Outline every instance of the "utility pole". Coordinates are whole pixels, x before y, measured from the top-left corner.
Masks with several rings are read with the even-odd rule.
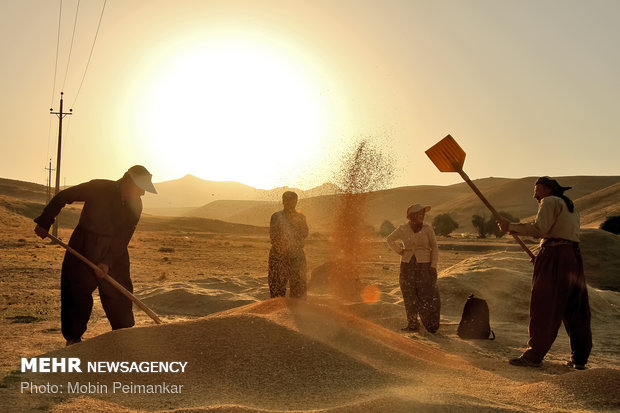
[[[51,163],[51,159],[50,157],[49,163],[49,167],[48,167],[44,169],[48,171],[47,190],[47,200],[48,204],[51,198],[51,172],[56,170],[52,168]]]
[[[58,115],[59,121],[58,143],[57,158],[56,172],[55,189],[55,195],[58,194],[60,185],[60,177],[61,155],[62,131],[62,126],[63,118],[67,115],[72,115],[72,108],[69,113],[63,112],[63,96],[64,92],[61,92],[60,105],[60,112],[53,112],[53,108],[50,109],[50,114]],[[58,219],[54,223],[53,228],[52,235],[57,236],[58,228]]]

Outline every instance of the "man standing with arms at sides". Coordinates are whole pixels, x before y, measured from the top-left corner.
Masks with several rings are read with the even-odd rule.
[[[282,196],[283,210],[272,214],[270,222],[270,237],[272,246],[269,253],[268,280],[271,298],[285,296],[287,281],[290,285],[290,296],[294,298],[301,298],[306,296],[307,289],[306,276],[306,258],[303,250],[304,242],[308,235],[308,228],[305,216],[295,209],[299,198],[296,193],[287,190]]]
[[[61,275],[61,328],[67,346],[81,341],[91,314],[93,303],[92,293],[98,287],[101,302],[112,329],[132,327],[134,323],[131,300],[103,279],[107,273],[129,291],[133,293],[133,287],[130,279],[128,245],[141,215],[142,207],[141,197],[146,192],[157,193],[151,181],[152,175],[141,164],[130,168],[121,179],[116,181],[97,179],[60,191],[44,209],[41,215],[34,220],[37,224],[35,234],[44,239],[56,217],[65,205],[75,202],[85,202],[77,226],[71,236],[68,245],[99,266],[99,270],[95,272],[67,250],[63,261]]]
[[[563,193],[572,187],[562,187],[556,180],[544,176],[536,181],[534,195],[539,204],[539,208],[535,223],[510,223],[504,219],[498,222],[500,229],[505,232],[541,238],[541,249],[534,261],[534,265],[530,303],[530,315],[528,347],[521,356],[509,361],[512,365],[528,367],[539,367],[544,357],[551,347],[563,322],[570,339],[571,357],[566,364],[575,369],[584,369],[592,347],[592,339],[590,325],[590,310],[581,254],[579,248],[579,232],[580,224],[579,215],[570,199]]]

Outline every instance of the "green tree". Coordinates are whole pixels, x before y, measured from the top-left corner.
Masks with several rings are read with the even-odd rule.
[[[472,218],[472,224],[477,231],[478,233],[478,238],[486,238],[486,229],[487,229],[485,217],[480,215],[473,215]]]
[[[390,234],[395,230],[395,227],[390,221],[386,220],[381,224],[379,233],[382,237],[386,237]]]
[[[448,213],[444,213],[437,216],[433,219],[432,225],[434,230],[437,235],[447,236],[457,228],[460,226]]]
[[[612,217],[607,217],[605,221],[600,225],[599,229],[601,229],[612,233],[617,235],[620,234],[620,216],[610,216]]]
[[[497,222],[493,216],[487,217],[479,215],[472,215],[472,224],[477,231],[479,238],[486,238],[487,234],[494,235],[498,238],[503,237],[501,236],[506,235],[500,231],[497,225]],[[504,211],[500,211],[497,213],[511,222],[519,222],[519,219],[515,217],[509,213]]]
[[[495,235],[496,238],[501,238],[506,234],[501,232],[497,224],[497,222],[492,215],[486,223],[486,233],[490,234]],[[520,221],[519,218],[515,217],[509,213],[504,211],[498,211],[499,214],[510,222],[514,223],[518,223]]]

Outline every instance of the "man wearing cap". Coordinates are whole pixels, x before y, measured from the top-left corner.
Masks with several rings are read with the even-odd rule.
[[[146,192],[157,193],[151,181],[152,175],[141,164],[132,167],[117,181],[99,179],[80,184],[61,191],[53,197],[40,216],[33,220],[37,223],[35,234],[44,239],[56,217],[65,205],[75,202],[84,202],[78,225],[73,232],[68,245],[99,266],[99,271],[95,272],[67,251],[63,261],[61,273],[61,329],[67,345],[80,342],[83,334],[86,330],[93,303],[92,293],[97,287],[103,307],[112,329],[126,328],[134,325],[132,302],[115,288],[103,279],[107,273],[129,291],[133,293],[133,287],[130,279],[128,245],[141,215],[142,207],[141,197]]]
[[[401,256],[399,282],[405,307],[408,325],[402,331],[414,332],[419,330],[418,314],[427,331],[434,333],[438,330],[440,318],[440,299],[437,281],[438,248],[434,231],[430,226],[424,223],[425,213],[431,210],[430,206],[420,204],[410,205],[407,211],[408,222],[395,229],[387,238],[388,246]]]
[[[534,197],[539,202],[539,209],[535,221],[531,223],[511,223],[504,219],[498,221],[499,228],[504,232],[541,238],[541,248],[534,262],[530,307],[529,336],[528,347],[520,357],[509,360],[510,364],[527,367],[538,367],[555,340],[562,321],[570,339],[571,357],[566,364],[572,368],[584,369],[591,351],[592,343],[590,324],[590,310],[581,254],[579,248],[579,232],[580,222],[579,215],[570,199],[563,193],[572,187],[562,187],[556,180],[546,177],[541,177],[535,182]]]

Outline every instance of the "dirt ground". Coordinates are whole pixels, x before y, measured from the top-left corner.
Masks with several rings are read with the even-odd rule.
[[[35,237],[30,227],[19,227],[0,242],[0,249],[4,258],[0,261],[0,334],[4,344],[0,350],[0,374],[4,376],[18,367],[20,357],[30,357],[64,346],[64,341],[60,332],[60,269],[65,250],[47,240],[43,241]],[[267,259],[270,246],[268,236],[243,236],[227,234],[171,232],[153,231],[136,233],[130,244],[131,270],[135,293],[138,297],[142,291],[155,287],[187,282],[209,276],[225,279],[229,277],[250,279],[267,287]],[[370,241],[370,252],[360,264],[361,279],[367,281],[377,277],[391,281],[393,289],[398,287],[398,258],[379,237]],[[515,250],[514,246],[504,241],[454,240],[441,240],[439,272],[471,256],[483,254],[491,249]],[[309,271],[334,258],[328,237],[315,234],[306,243],[305,248]],[[84,339],[96,336],[110,329],[95,292],[95,303],[89,326]],[[153,321],[135,306],[136,325],[149,325]],[[186,315],[162,315],[162,319],[166,321],[191,318]],[[67,241],[72,231],[61,229],[58,236]],[[266,288],[254,297],[260,300],[270,298]]]
[[[528,269],[530,264],[524,253],[508,239],[442,238],[440,242],[439,270],[442,299],[441,335],[422,333],[408,337],[431,348],[459,355],[470,362],[501,375],[506,359],[519,355],[527,340]],[[259,302],[269,298],[267,283],[267,258],[270,245],[267,232],[262,235],[247,235],[174,231],[137,231],[129,246],[135,294],[155,310],[164,322],[196,320],[220,309],[213,301],[196,301],[199,305],[189,306],[191,300],[206,299],[205,291],[220,283],[236,293],[218,302],[227,301],[233,307],[239,303]],[[35,356],[65,347],[60,330],[60,268],[64,252],[62,248],[34,236],[30,227],[23,225],[13,229],[0,240],[0,324],[0,336],[3,344],[0,349],[0,377],[4,378],[0,390],[0,399],[11,396],[9,385],[18,375],[20,358]],[[405,320],[398,282],[399,258],[387,246],[384,240],[377,237],[368,241],[369,248],[360,260],[360,278],[363,284],[376,286],[382,295],[376,303],[343,302],[343,307],[392,331],[399,331]],[[618,293],[593,290],[593,330],[595,346],[590,364],[595,368],[620,370],[620,352],[617,346],[617,324],[609,326],[618,320]],[[511,296],[504,302],[490,300],[492,326],[498,337],[498,341],[474,343],[459,340],[456,331],[462,307],[470,289],[498,296]],[[314,233],[307,241],[305,249],[308,262],[308,275],[318,266],[335,258],[329,237]],[[553,377],[566,373],[561,365],[570,351],[565,333],[561,331],[547,359],[550,364],[545,374]],[[93,312],[84,340],[89,340],[111,330],[96,297]],[[136,326],[151,326],[154,322],[135,306]],[[522,383],[536,382],[535,377],[521,374]],[[70,230],[62,229],[59,236],[65,240],[70,236]],[[314,300],[326,298],[318,294]],[[474,278],[479,275],[492,278]]]

